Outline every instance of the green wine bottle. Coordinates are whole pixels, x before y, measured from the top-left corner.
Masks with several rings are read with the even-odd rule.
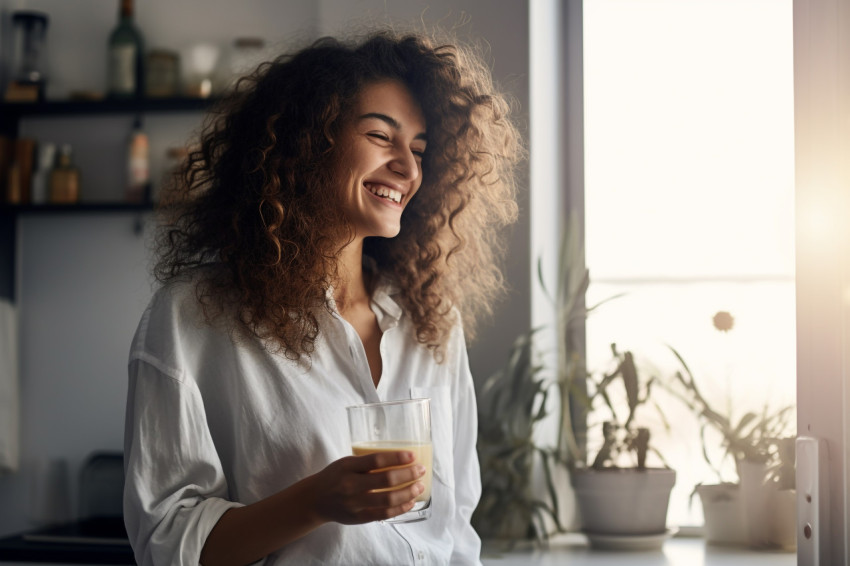
[[[143,92],[143,76],[144,47],[142,35],[134,23],[133,10],[133,0],[120,0],[119,22],[110,35],[108,45],[108,95],[115,97],[131,97],[140,96]]]

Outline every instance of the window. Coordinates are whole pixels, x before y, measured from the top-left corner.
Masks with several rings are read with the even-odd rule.
[[[677,366],[668,344],[683,354],[703,389],[720,408],[729,408],[739,417],[746,411],[794,404],[796,383],[794,220],[793,41],[791,0],[589,0],[584,2],[585,254],[592,281],[587,304],[623,293],[590,315],[586,325],[589,367],[598,367],[610,358],[610,343],[629,350],[660,375],[670,376]],[[655,443],[678,474],[667,521],[675,525],[701,524],[699,504],[689,505],[689,495],[697,482],[714,483],[717,478],[703,461],[698,426],[690,414],[671,399],[664,402],[664,415],[673,425],[669,434],[655,434]],[[713,315],[725,310],[734,317],[734,327],[726,333],[714,328]]]

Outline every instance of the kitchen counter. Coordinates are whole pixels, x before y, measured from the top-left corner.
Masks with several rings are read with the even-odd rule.
[[[555,537],[544,547],[522,543],[509,550],[490,543],[485,544],[482,556],[484,566],[593,566],[796,566],[796,553],[756,551],[707,545],[703,538],[687,537],[674,537],[664,542],[660,550],[590,550],[584,535],[569,534]],[[133,564],[132,554],[128,547],[113,547],[97,545],[68,546],[40,545],[40,549],[15,537],[3,540],[5,548],[0,548],[0,566],[32,566],[36,563],[67,564]]]
[[[103,564],[118,565],[135,564],[132,551],[129,546],[115,545],[71,543],[48,543],[25,540],[21,535],[0,540],[0,566],[35,566],[35,564],[50,564],[54,566],[69,564],[99,565]]]
[[[504,550],[491,543],[485,544],[481,557],[485,566],[562,566],[567,563],[571,566],[787,566],[797,565],[797,558],[795,552],[753,551],[747,549],[707,545],[702,537],[674,537],[664,542],[661,550],[606,550],[590,549],[584,536],[577,534],[555,536],[546,546],[540,547],[525,543],[510,550]]]
[[[0,539],[0,566],[11,566],[10,563],[19,564],[47,563],[56,564],[108,564],[112,565],[135,564],[133,553],[126,535],[122,517],[103,517],[84,520],[62,525],[40,529]]]

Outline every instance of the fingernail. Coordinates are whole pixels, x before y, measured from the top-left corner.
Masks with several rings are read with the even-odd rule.
[[[404,452],[404,460],[407,462],[412,462],[415,458],[414,454],[411,452]]]
[[[416,470],[419,476],[421,476],[425,474],[426,472],[426,467],[420,464],[416,466]]]

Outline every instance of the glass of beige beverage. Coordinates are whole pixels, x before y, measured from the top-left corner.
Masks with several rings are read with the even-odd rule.
[[[378,452],[405,451],[413,452],[414,462],[405,466],[420,464],[425,467],[426,471],[420,480],[426,489],[416,499],[415,505],[410,511],[384,521],[388,523],[399,523],[421,521],[430,517],[431,507],[431,487],[433,455],[431,429],[430,398],[421,398],[360,405],[347,407],[353,454],[362,455]],[[384,490],[403,488],[415,482],[410,482]]]

